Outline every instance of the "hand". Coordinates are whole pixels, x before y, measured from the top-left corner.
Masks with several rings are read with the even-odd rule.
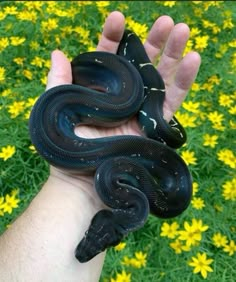
[[[154,62],[159,55],[161,57],[157,68],[161,75],[165,83],[166,89],[166,98],[164,104],[164,118],[169,121],[172,117],[183,101],[196,77],[201,61],[199,54],[196,52],[190,52],[182,58],[182,54],[188,40],[190,31],[188,26],[184,23],[174,24],[173,20],[168,16],[160,16],[153,25],[150,31],[144,46],[151,61]],[[97,47],[97,51],[104,51],[116,53],[118,46],[123,34],[125,23],[124,16],[119,12],[114,11],[109,15],[105,23],[102,35]],[[71,69],[69,60],[65,57],[63,53],[55,50],[52,54],[52,67],[49,73],[47,89],[60,84],[70,84],[72,81]],[[82,126],[76,129],[76,134],[85,137],[98,137],[111,135],[130,134],[140,135],[141,133],[134,118],[127,123],[119,127],[113,128],[101,128]]]
[[[164,104],[164,118],[169,121],[184,100],[190,88],[196,77],[201,62],[200,55],[196,52],[190,52],[182,58],[182,54],[188,40],[190,32],[189,28],[185,23],[174,24],[173,20],[168,16],[161,16],[155,22],[152,27],[144,44],[147,54],[153,63],[159,55],[160,57],[159,63],[157,67],[165,83],[166,89],[166,98]],[[101,37],[97,47],[97,51],[104,51],[116,53],[125,28],[125,18],[120,12],[114,11],[106,19]],[[75,133],[81,137],[94,138],[98,137],[125,134],[138,135],[142,134],[137,123],[135,117],[121,126],[110,128],[104,128],[92,126],[87,126],[81,125],[75,129]],[[48,75],[48,80],[47,89],[62,84],[72,84],[72,75],[70,62],[61,51],[55,50],[52,54],[52,64],[51,69]],[[77,185],[78,179],[83,182],[84,192],[88,194],[93,198],[101,205],[93,189],[88,189],[87,184],[92,185],[93,181],[93,177],[87,177],[71,175],[64,171],[58,170],[51,166],[51,176],[62,177],[62,179]]]

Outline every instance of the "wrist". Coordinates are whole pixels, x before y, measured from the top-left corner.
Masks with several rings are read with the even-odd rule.
[[[63,171],[51,166],[50,170],[50,174],[46,184],[47,189],[53,189],[55,186],[58,191],[56,192],[61,194],[66,197],[71,198],[71,201],[74,201],[77,195],[77,200],[82,197],[88,202],[88,206],[97,211],[104,207],[104,205],[97,194],[94,184],[94,176],[90,175],[83,175],[73,174],[69,172]]]

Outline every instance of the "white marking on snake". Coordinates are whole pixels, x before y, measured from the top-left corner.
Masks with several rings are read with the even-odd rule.
[[[177,125],[177,122],[172,118],[170,122],[170,125],[173,127]]]
[[[153,122],[154,126],[154,129],[156,129],[157,123],[155,119],[151,118],[148,119]]]
[[[99,63],[103,63],[103,61],[101,61],[95,58],[95,62]]]
[[[147,113],[142,110],[140,110],[140,113],[144,115],[145,116],[147,116]]]
[[[124,50],[124,56],[126,56],[126,50],[128,43],[126,42]]]
[[[167,161],[162,159],[161,161],[164,163],[167,163]]]
[[[152,89],[149,90],[154,91],[158,91],[165,92],[165,89],[164,89],[150,88]]]
[[[139,67],[142,68],[149,65],[152,65],[152,63],[145,63],[143,64],[139,64]]]

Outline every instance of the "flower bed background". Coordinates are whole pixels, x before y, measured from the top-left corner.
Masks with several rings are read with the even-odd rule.
[[[129,235],[124,242],[108,251],[100,281],[135,281],[139,282],[154,281],[201,281],[204,277],[209,281],[235,281],[236,273],[236,214],[235,210],[236,190],[236,102],[236,28],[236,5],[230,1],[76,1],[5,1],[0,3],[0,140],[0,233],[9,228],[12,221],[20,215],[40,189],[48,174],[48,166],[35,152],[30,141],[28,131],[28,120],[30,111],[37,98],[45,89],[47,74],[50,67],[50,52],[58,47],[71,59],[81,52],[95,50],[105,17],[113,10],[119,10],[125,14],[127,27],[132,29],[144,39],[154,20],[159,16],[165,14],[172,16],[175,22],[185,22],[190,26],[191,34],[185,53],[191,50],[197,50],[202,58],[202,64],[197,78],[189,94],[176,115],[186,129],[188,136],[187,144],[178,151],[189,165],[194,180],[194,193],[190,208],[179,217],[168,220],[158,219],[150,216],[144,228]]]

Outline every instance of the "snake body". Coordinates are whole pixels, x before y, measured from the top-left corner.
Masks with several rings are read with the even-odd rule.
[[[29,129],[32,142],[41,156],[52,165],[74,173],[95,173],[94,179],[96,190],[98,195],[108,208],[100,211],[94,216],[87,231],[75,250],[75,256],[81,262],[86,262],[109,247],[118,244],[128,233],[140,228],[145,224],[149,213],[162,218],[174,217],[182,213],[189,205],[192,193],[192,184],[191,175],[183,159],[176,153],[175,149],[180,147],[186,140],[185,131],[174,117],[169,124],[163,119],[163,104],[165,97],[165,85],[160,75],[150,61],[140,40],[137,35],[126,29],[116,54],[104,52],[89,52],[78,55],[72,62],[73,84],[57,86],[48,90],[40,96],[31,111]],[[124,135],[87,139],[75,135],[74,128],[80,124],[90,124],[109,127],[118,126],[130,119],[137,114],[138,122],[145,136]]]

